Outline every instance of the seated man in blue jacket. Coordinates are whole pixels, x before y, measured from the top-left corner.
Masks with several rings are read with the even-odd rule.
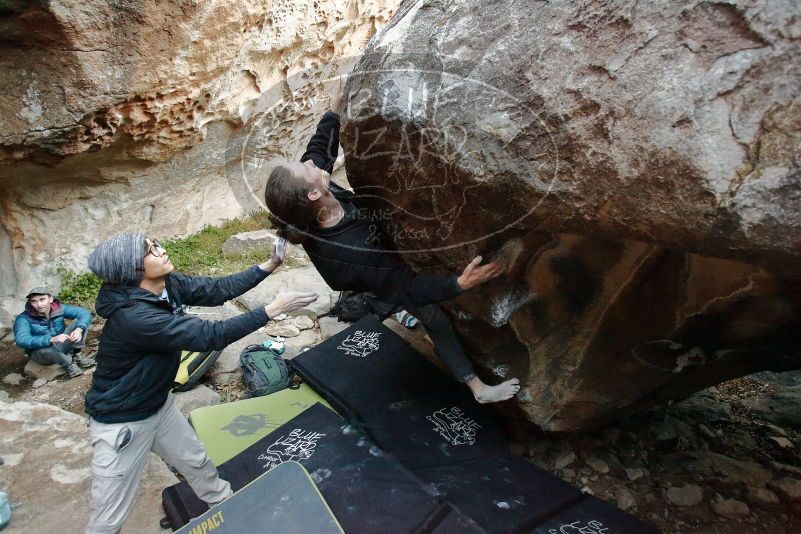
[[[96,370],[85,398],[85,408],[89,417],[89,437],[93,448],[91,504],[87,533],[114,533],[120,530],[130,510],[138,484],[150,451],[155,452],[182,474],[199,498],[212,505],[232,495],[230,484],[220,479],[216,469],[188,422],[175,405],[171,390],[183,350],[201,351],[222,349],[266,324],[270,318],[308,305],[318,297],[313,293],[281,292],[265,307],[225,320],[205,321],[196,316],[181,314],[182,305],[217,306],[248,291],[266,278],[283,261],[274,246],[272,259],[237,274],[216,278],[187,276],[176,272],[164,248],[138,232],[114,235],[95,249],[89,257],[89,268],[104,281],[96,301],[96,312],[107,320],[100,338]]]
[[[334,290],[373,293],[390,309],[406,309],[421,321],[434,342],[437,354],[457,379],[467,385],[479,403],[492,403],[507,400],[519,391],[519,379],[513,378],[496,385],[486,384],[479,378],[457,339],[449,318],[437,303],[453,299],[462,292],[499,275],[504,269],[499,262],[481,265],[481,257],[475,258],[460,275],[439,276],[414,272],[387,244],[377,240],[368,217],[363,216],[359,200],[354,194],[329,181],[337,155],[339,142],[340,116],[331,110],[323,115],[300,161],[277,166],[270,174],[265,191],[265,201],[282,236],[295,243],[301,243],[312,262],[328,285]]]
[[[95,363],[93,359],[82,356],[81,350],[85,345],[85,341],[92,318],[91,313],[85,308],[63,304],[53,296],[52,292],[47,287],[35,287],[28,292],[25,310],[15,318],[14,329],[15,343],[26,351],[26,355],[30,360],[43,365],[59,364],[65,368],[71,378],[83,374],[82,368],[90,367]],[[65,322],[65,318],[72,321],[68,327]]]

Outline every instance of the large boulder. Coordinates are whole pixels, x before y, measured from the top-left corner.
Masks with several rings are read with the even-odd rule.
[[[272,274],[264,281],[254,288],[237,298],[236,301],[250,310],[254,310],[271,302],[280,290],[315,292],[318,296],[317,300],[302,309],[310,312],[317,316],[323,315],[330,311],[337,299],[338,294],[328,286],[314,266],[306,266],[299,268],[286,270],[282,269]]]
[[[282,356],[284,359],[291,360],[303,351],[311,348],[320,342],[321,338],[318,332],[310,329],[302,331],[298,336],[291,338],[285,339],[285,350]]]
[[[11,502],[21,504],[13,510],[12,520],[4,533],[47,534],[54,532],[82,532],[88,519],[90,499],[92,449],[89,443],[86,418],[50,405],[28,402],[0,403],[0,455],[5,462],[0,469],[0,489],[8,494]],[[158,534],[162,531],[158,522],[164,514],[161,504],[161,490],[178,482],[171,470],[152,452],[138,489],[132,511],[123,529],[123,534],[136,532]]]
[[[779,425],[797,429],[801,428],[801,387],[795,386],[772,392],[756,394],[741,400],[737,403],[746,409],[751,414],[763,420]]]
[[[339,87],[336,77],[347,70],[368,40],[386,21],[399,0],[293,2],[289,0],[243,0],[235,2],[109,2],[102,0],[54,0],[46,2],[2,2],[0,55],[0,296],[23,295],[28,287],[47,283],[59,287],[58,264],[77,271],[86,271],[86,257],[95,245],[115,232],[135,229],[160,238],[185,233],[264,207],[262,198],[265,179],[274,161],[300,157],[314,125]]]
[[[26,301],[22,299],[7,297],[0,297],[0,339],[8,338],[9,341],[13,341],[13,326],[16,316],[23,311]]]
[[[263,328],[254,332],[227,346],[222,352],[208,373],[215,383],[221,385],[227,385],[241,381],[242,376],[239,357],[242,351],[249,345],[260,345],[269,338]]]
[[[337,317],[327,316],[319,318],[320,336],[322,340],[327,340],[350,326],[350,324],[346,322],[340,322]]]
[[[413,266],[437,272],[458,272],[475,254],[500,255],[506,263],[506,276],[461,295],[450,307],[457,328],[485,376],[519,376],[524,384],[517,402],[531,420],[550,430],[577,430],[596,425],[625,412],[684,397],[711,384],[763,369],[778,370],[801,367],[801,57],[801,4],[790,2],[599,3],[591,9],[575,2],[456,1],[408,0],[368,48],[348,83],[349,100],[341,139],[350,184],[373,209],[370,216]]]
[[[175,405],[184,416],[188,417],[193,410],[200,408],[219,404],[221,399],[220,394],[204,385],[198,384],[188,391],[175,393]]]
[[[276,231],[269,229],[264,229],[253,231],[245,232],[234,235],[227,239],[222,245],[221,250],[224,255],[231,255],[240,254],[254,250],[261,249],[265,251],[265,255],[269,255],[271,246],[276,239]]]
[[[212,307],[194,306],[190,307],[187,313],[190,315],[194,315],[205,321],[215,321],[226,320],[242,314],[242,310],[232,301],[228,301],[219,306]]]
[[[24,374],[31,377],[35,380],[42,379],[48,382],[66,374],[67,372],[66,368],[59,364],[43,365],[37,363],[29,359],[24,368]]]

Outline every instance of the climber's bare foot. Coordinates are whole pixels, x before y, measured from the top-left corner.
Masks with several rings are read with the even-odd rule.
[[[508,380],[497,385],[491,386],[486,384],[476,376],[466,383],[471,390],[476,400],[480,403],[493,403],[507,400],[514,396],[520,389],[519,379],[515,378]]]

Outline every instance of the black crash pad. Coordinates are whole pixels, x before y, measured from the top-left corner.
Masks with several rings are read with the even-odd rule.
[[[584,498],[580,491],[562,480],[527,461],[512,455],[505,455],[416,470],[415,474],[432,485],[439,495],[470,515],[473,520],[488,532],[510,532],[525,531],[571,507]]]
[[[372,317],[366,317],[332,338],[295,358],[293,364],[309,385],[371,437],[377,445],[397,458],[423,480],[434,486],[441,498],[452,503],[488,532],[529,532],[557,521],[596,521],[592,513],[606,510],[607,534],[614,532],[629,534],[653,532],[653,528],[626,514],[619,512],[591,496],[582,495],[576,488],[553,475],[510,453],[492,419],[490,408],[475,402],[465,386],[456,382],[427,360],[396,334]]]
[[[496,425],[489,408],[476,402],[468,388],[454,380],[416,351],[404,339],[369,315],[323,343],[293,359],[292,363],[304,380],[356,426],[362,430],[383,450],[393,455],[408,469],[440,465],[508,453],[508,445]]]
[[[591,495],[584,495],[560,479],[525,460],[511,455],[415,471],[423,480],[433,480],[432,487],[443,497],[450,512],[441,523],[429,522],[438,526],[429,531],[443,534],[463,530],[472,534],[478,528],[487,533],[530,532],[541,534],[659,534],[655,528]],[[473,524],[467,525],[459,509],[468,511]]]
[[[462,510],[468,511],[470,517],[488,533],[531,532],[542,534],[657,534],[657,530],[634,517],[590,495],[586,495],[557,477],[523,459],[511,455],[507,455],[430,468],[415,470],[415,474],[431,484],[439,495]]]
[[[372,316],[367,316],[341,332],[293,359],[293,366],[308,384],[319,393],[339,412],[351,420],[359,420],[359,409],[387,404],[429,394],[433,391],[456,391],[465,387],[454,380],[412,348],[408,343]]]
[[[378,446],[395,457],[406,467],[413,470],[420,468],[444,465],[493,456],[508,454],[509,448],[487,407],[476,402],[467,388],[463,387],[456,391],[439,392],[375,407],[358,407],[363,428]]]
[[[234,534],[263,532],[267,529],[271,532],[310,532],[322,534],[340,534],[344,532],[306,470],[297,462],[285,462],[256,479],[229,498],[190,522],[180,530],[177,534]]]
[[[419,530],[414,534],[486,534],[486,531],[482,528],[471,518],[448,502],[443,502],[426,520]]]
[[[611,505],[591,496],[586,496],[574,505],[562,511],[555,517],[539,524],[529,531],[538,534],[615,534],[619,533],[632,534],[660,534],[657,529],[649,525]]]
[[[414,532],[438,506],[438,501],[421,481],[376,447],[359,431],[329,409],[318,403],[275,430],[218,468],[221,477],[229,481],[235,491],[243,487],[269,469],[286,461],[297,461],[308,471],[345,532]],[[173,528],[177,528],[206,511],[207,505],[197,497],[185,481],[164,490],[162,495],[165,512]]]

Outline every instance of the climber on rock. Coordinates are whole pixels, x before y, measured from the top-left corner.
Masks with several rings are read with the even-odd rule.
[[[339,142],[340,117],[336,111],[325,112],[299,162],[282,164],[273,169],[266,184],[265,201],[280,235],[297,244],[301,243],[317,270],[333,290],[372,293],[394,310],[405,308],[420,320],[434,342],[437,353],[458,381],[465,382],[479,403],[489,403],[507,400],[519,391],[519,380],[514,378],[497,385],[488,385],[479,378],[456,337],[450,319],[437,303],[453,299],[462,292],[498,276],[504,269],[499,261],[481,266],[481,256],[471,261],[460,275],[439,276],[415,272],[382,242],[377,242],[369,219],[362,216],[358,198],[351,192],[329,181],[337,155]],[[337,110],[340,103],[331,106]]]
[[[26,355],[31,361],[43,365],[59,364],[64,367],[70,378],[83,375],[82,368],[88,368],[96,363],[92,358],[83,356],[81,351],[84,347],[92,316],[89,310],[81,307],[64,304],[54,297],[52,291],[45,287],[37,287],[30,290],[26,296],[27,300],[24,311],[16,317],[14,325],[14,338],[17,345],[26,351]],[[72,320],[68,327],[65,323],[65,319]]]
[[[120,530],[129,512],[150,450],[156,452],[183,475],[197,496],[211,506],[232,495],[230,484],[220,479],[216,469],[188,422],[175,405],[171,390],[183,350],[201,351],[222,349],[266,324],[270,318],[305,306],[316,300],[317,294],[281,291],[269,305],[223,321],[204,321],[193,315],[182,314],[183,305],[218,306],[256,286],[281,264],[283,259],[274,247],[270,260],[233,275],[217,278],[189,276],[175,272],[166,250],[156,242],[138,233],[122,233],[114,236],[98,246],[89,257],[89,268],[104,281],[96,301],[97,313],[108,320],[102,331],[92,385],[85,397],[85,408],[89,417],[89,437],[93,450],[92,464],[91,509],[86,533],[108,533]]]

